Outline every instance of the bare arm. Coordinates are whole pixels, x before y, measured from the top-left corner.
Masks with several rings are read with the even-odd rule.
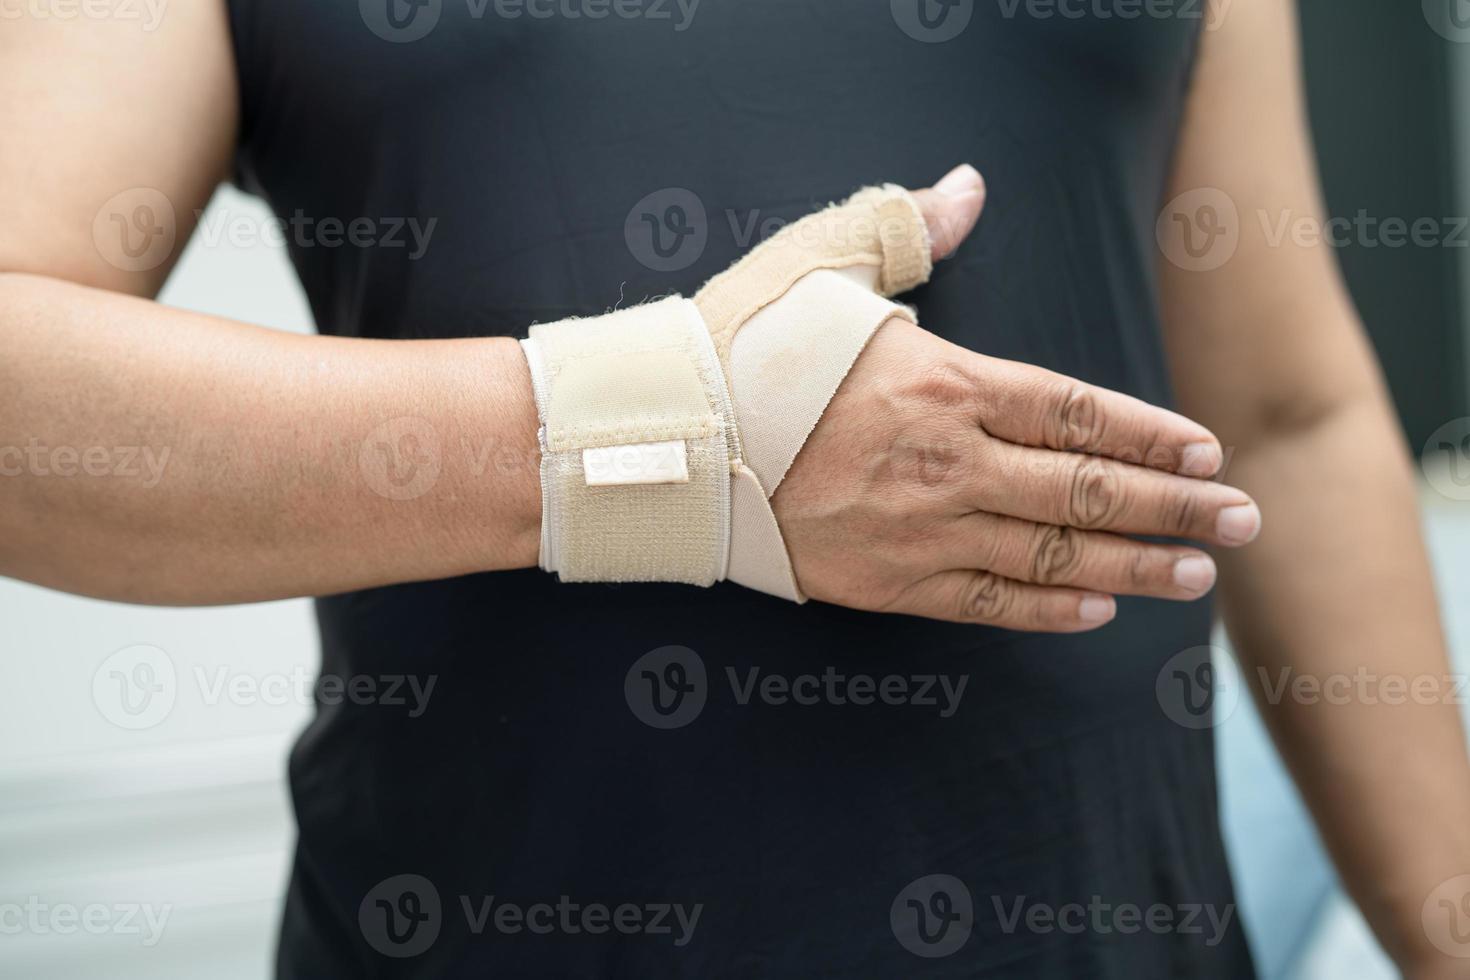
[[[1323,214],[1300,90],[1295,17],[1291,0],[1234,0],[1219,30],[1205,36],[1169,198],[1201,189],[1183,210],[1188,219],[1199,205],[1230,202],[1238,209],[1239,246],[1218,269],[1194,272],[1160,261],[1167,340],[1183,411],[1212,428],[1234,455],[1225,476],[1260,502],[1266,530],[1252,547],[1220,557],[1222,595],[1227,624],[1266,719],[1315,816],[1349,887],[1384,945],[1411,976],[1459,975],[1421,920],[1421,910],[1437,885],[1470,870],[1470,765],[1448,675],[1445,647],[1419,527],[1408,460],[1374,359],[1327,245],[1303,246],[1275,234],[1283,218],[1320,223]],[[1281,679],[1335,680],[1348,698],[1281,693]],[[1433,696],[1395,704],[1394,679],[1432,678]],[[1355,678],[1360,668],[1378,679],[1363,694]],[[1205,257],[1211,266],[1228,253]]]
[[[156,34],[118,23],[17,21],[0,43],[0,131],[6,132],[0,175],[0,475],[0,573],[71,591],[141,602],[209,603],[335,592],[382,584],[536,564],[541,510],[533,399],[522,355],[511,340],[393,342],[297,337],[164,309],[151,302],[167,265],[131,272],[128,254],[93,236],[94,218],[129,188],[150,188],[180,216],[179,238],[224,172],[234,138],[234,84],[221,3],[203,2],[171,10]],[[1198,548],[1135,541],[1124,534],[1166,534],[1233,546],[1254,537],[1259,515],[1246,493],[1206,480],[1221,462],[1220,445],[1205,428],[1159,408],[1034,368],[982,357],[902,322],[880,329],[850,372],[772,502],[809,596],[854,607],[1037,630],[1091,630],[1114,616],[1116,592],[1193,600],[1213,585],[1215,566]],[[936,188],[916,192],[936,254],[946,254],[973,228],[985,199],[980,175],[960,168]],[[125,206],[122,222],[152,228],[150,215]]]
[[[155,33],[126,21],[18,18],[0,30],[0,371],[0,572],[57,588],[128,601],[171,603],[230,602],[339,591],[385,583],[536,564],[539,515],[534,409],[523,359],[511,339],[393,342],[297,336],[169,309],[146,300],[159,290],[170,264],[129,272],[127,256],[93,237],[94,218],[115,195],[125,219],[155,191],[173,205],[181,244],[227,167],[235,137],[236,92],[223,3],[171,4]]]

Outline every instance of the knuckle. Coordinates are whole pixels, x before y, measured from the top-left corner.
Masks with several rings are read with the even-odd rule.
[[[927,366],[918,374],[913,384],[913,392],[929,406],[951,411],[969,411],[976,406],[978,398],[978,387],[972,377],[957,364],[949,360],[943,360]]]
[[[992,622],[1005,618],[1014,604],[1014,592],[1001,578],[991,573],[980,573],[973,577],[961,592],[960,619],[984,622]]]
[[[1085,385],[1073,383],[1061,385],[1055,416],[1057,431],[1057,446],[1066,449],[1090,449],[1096,443],[1102,428],[1101,409],[1096,395]]]
[[[1048,585],[1067,580],[1074,576],[1082,563],[1082,537],[1075,529],[1055,526],[1041,526],[1037,534],[1037,539],[1034,545],[1032,565],[1032,580],[1039,584]]]
[[[1184,536],[1193,529],[1200,517],[1201,503],[1193,494],[1183,491],[1178,491],[1170,494],[1165,500],[1163,507],[1163,529]]]
[[[1127,561],[1125,575],[1130,585],[1136,589],[1146,588],[1154,584],[1164,577],[1163,573],[1167,567],[1152,559],[1149,551],[1142,546],[1133,548]]]
[[[1099,528],[1111,524],[1122,511],[1125,503],[1120,471],[1117,467],[1095,457],[1079,457],[1073,469],[1064,513],[1067,524],[1080,528]]]

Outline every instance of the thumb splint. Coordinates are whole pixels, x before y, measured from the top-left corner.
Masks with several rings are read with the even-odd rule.
[[[932,268],[924,219],[910,194],[890,185],[861,191],[845,202],[790,224],[703,287],[692,300],[676,296],[595,318],[567,320],[533,327],[522,344],[531,372],[540,423],[542,502],[541,567],[568,582],[683,582],[704,587],[725,579],[794,601],[804,600],[770,501],[831,399],[876,330],[891,317],[913,320],[912,311],[887,299],[927,281]]]

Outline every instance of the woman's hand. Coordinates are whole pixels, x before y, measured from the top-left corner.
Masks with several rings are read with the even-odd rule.
[[[1245,492],[1211,482],[1224,457],[1210,431],[1174,413],[1037,368],[970,352],[897,318],[882,326],[845,380],[772,499],[802,589],[813,598],[852,607],[1020,629],[1065,632],[1093,629],[1114,617],[1113,593],[1189,600],[1208,592],[1216,577],[1214,560],[1197,548],[1135,541],[1124,534],[1177,537],[1230,546],[1246,544],[1259,532],[1260,512]],[[962,167],[933,190],[917,192],[938,256],[952,251],[974,225],[984,198],[977,173]]]

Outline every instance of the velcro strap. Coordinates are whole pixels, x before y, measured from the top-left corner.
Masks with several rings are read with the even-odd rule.
[[[731,343],[743,324],[763,308],[784,295],[793,284],[815,270],[871,266],[877,270],[877,288],[886,297],[908,290],[928,279],[932,264],[926,225],[916,202],[902,187],[887,185],[860,191],[842,205],[835,205],[785,227],[727,270],[709,281],[695,297],[723,363],[727,362]]]
[[[542,567],[568,581],[671,581],[708,586],[723,577],[728,557],[733,415],[723,375],[698,310],[689,301],[675,297],[594,319],[565,321],[533,327],[524,345],[532,370],[542,425]]]

